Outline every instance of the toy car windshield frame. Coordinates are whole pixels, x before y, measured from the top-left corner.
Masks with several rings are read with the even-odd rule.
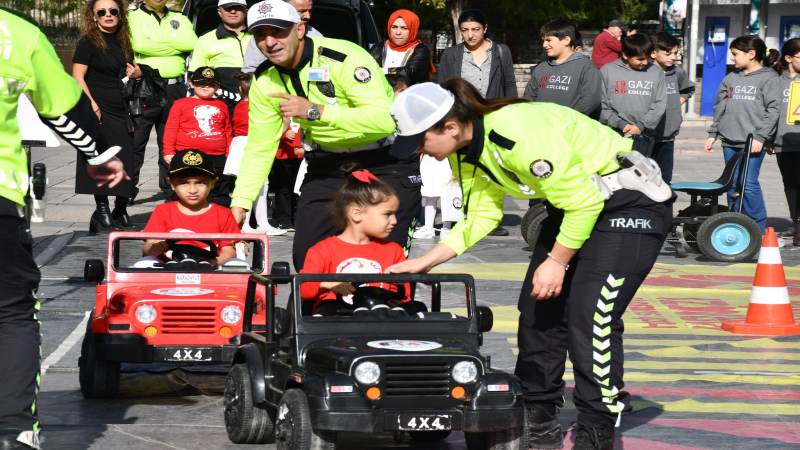
[[[236,273],[262,273],[266,271],[269,258],[269,252],[268,237],[258,234],[234,233],[159,233],[137,232],[111,232],[109,236],[109,241],[107,260],[109,270],[119,273],[184,273],[193,271],[178,267],[173,269],[168,267],[158,268],[144,268],[120,267],[120,244],[124,241],[139,241],[143,243],[148,239],[179,240],[177,241],[229,240],[237,242],[241,241],[257,243],[253,247],[253,255],[252,260],[254,264],[246,270],[216,270],[202,273],[209,275],[228,275]],[[255,262],[259,264],[255,268]]]

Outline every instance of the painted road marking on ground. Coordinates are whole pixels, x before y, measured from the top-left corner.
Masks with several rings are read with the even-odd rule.
[[[697,419],[655,418],[640,418],[631,415],[627,420],[661,426],[703,431],[708,431],[744,437],[771,439],[776,439],[788,443],[800,443],[800,427],[793,423],[758,421],[730,420]]]
[[[68,336],[43,362],[41,366],[41,374],[44,375],[50,367],[57,364],[60,360],[81,338],[84,333],[85,328],[90,316],[90,312],[86,311],[83,318],[73,331]]]

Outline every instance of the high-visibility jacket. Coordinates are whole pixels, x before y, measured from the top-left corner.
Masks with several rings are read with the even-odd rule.
[[[185,58],[193,49],[197,41],[197,37],[190,22],[187,17],[180,13],[167,10],[165,16],[161,17],[143,5],[129,12],[128,17],[132,48],[134,52],[134,62],[144,64],[159,71],[161,78],[174,78],[185,74]]]
[[[579,249],[589,236],[604,205],[604,199],[591,176],[606,175],[620,169],[616,156],[631,151],[632,140],[624,138],[608,127],[567,107],[549,103],[532,102],[509,105],[486,115],[483,119],[474,123],[473,140],[469,149],[450,154],[449,158],[454,175],[461,181],[467,216],[453,228],[441,242],[460,254],[480,240],[498,225],[503,216],[503,199],[506,194],[516,198],[544,199],[565,213],[556,241],[569,248]]]
[[[231,203],[232,207],[250,208],[270,171],[283,130],[283,119],[279,105],[284,99],[269,96],[274,92],[305,96],[314,104],[325,106],[320,120],[310,121],[298,118],[293,119],[302,127],[305,140],[310,141],[331,152],[347,151],[379,142],[395,132],[395,124],[389,111],[393,98],[393,92],[376,60],[365,50],[356,44],[344,40],[306,36],[304,40],[302,59],[296,70],[288,70],[272,65],[268,60],[256,70],[256,77],[249,94],[249,134]],[[331,81],[310,81],[309,76],[312,71],[316,75],[327,74]]]

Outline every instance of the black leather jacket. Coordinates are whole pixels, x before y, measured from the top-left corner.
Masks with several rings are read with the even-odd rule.
[[[411,85],[430,80],[431,62],[431,55],[430,51],[425,44],[420,43],[414,49],[411,55],[407,61],[404,67],[398,69],[397,73],[403,75],[408,78]],[[386,57],[386,44],[374,47],[372,55],[382,67]]]

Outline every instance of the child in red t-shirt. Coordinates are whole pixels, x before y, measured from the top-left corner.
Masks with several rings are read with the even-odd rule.
[[[208,202],[208,196],[217,178],[213,165],[207,155],[195,150],[179,150],[171,161],[169,169],[169,180],[178,200],[164,203],[157,206],[151,215],[144,229],[145,232],[208,233],[239,233],[240,229],[229,208]],[[216,264],[221,264],[235,256],[234,241],[228,240],[214,241],[217,248]],[[161,257],[169,250],[166,241],[149,239],[144,243],[143,256]],[[180,244],[190,244],[208,250],[208,245],[198,241],[179,241]]]
[[[202,152],[210,159],[218,179],[222,175],[232,136],[231,121],[227,105],[220,100],[214,98],[215,93],[219,88],[220,84],[215,70],[209,67],[199,67],[191,76],[191,86],[195,92],[193,96],[176,100],[170,109],[163,137],[163,158],[166,164],[170,163],[177,150],[194,149]],[[226,184],[217,184],[210,195],[211,201],[226,206],[230,204],[230,187]]]
[[[367,170],[360,170],[352,173],[340,190],[335,194],[332,205],[332,215],[337,227],[343,230],[339,235],[324,239],[309,249],[301,273],[325,274],[330,273],[383,273],[386,268],[406,259],[403,248],[395,242],[385,241],[397,223],[396,214],[399,204],[398,196],[391,187],[381,181]],[[307,282],[302,284],[300,294],[304,301],[314,302],[312,310],[315,314],[333,315],[345,302],[336,297],[354,294],[355,288],[350,282]]]

